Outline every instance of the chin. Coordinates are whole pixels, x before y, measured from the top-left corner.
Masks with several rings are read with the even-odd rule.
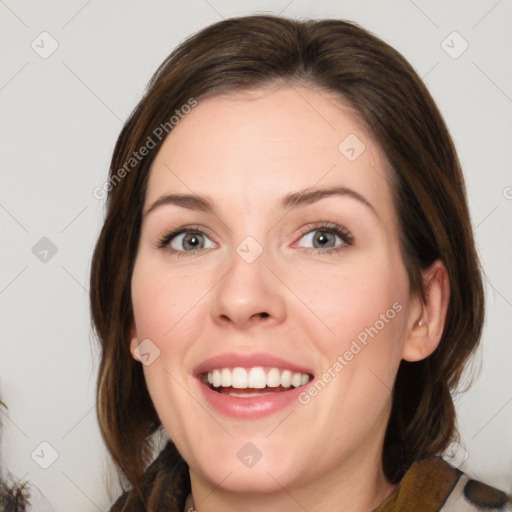
[[[281,467],[270,467],[265,465],[261,459],[256,465],[251,468],[247,468],[240,465],[236,465],[222,464],[220,468],[218,464],[213,464],[207,467],[200,468],[204,478],[211,482],[212,485],[228,492],[248,494],[269,494],[275,492],[280,492],[283,488],[293,487],[294,475],[289,474],[292,468],[283,466]]]

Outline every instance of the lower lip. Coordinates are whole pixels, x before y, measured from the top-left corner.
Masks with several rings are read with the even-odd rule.
[[[224,415],[236,418],[240,418],[255,419],[269,415],[290,406],[293,402],[298,400],[298,396],[303,390],[303,386],[286,391],[259,396],[249,397],[236,397],[214,391],[198,379],[198,383],[205,398],[212,407]]]

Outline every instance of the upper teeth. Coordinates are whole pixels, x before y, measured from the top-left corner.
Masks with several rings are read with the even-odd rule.
[[[263,367],[254,367],[249,369],[239,367],[229,368],[215,369],[207,374],[207,381],[215,387],[231,387],[239,389],[244,389],[251,388],[262,389],[266,387],[275,387],[282,386],[286,388],[291,386],[298,387],[308,383],[310,379],[310,375],[288,370],[281,370],[277,368],[270,368],[266,371]]]

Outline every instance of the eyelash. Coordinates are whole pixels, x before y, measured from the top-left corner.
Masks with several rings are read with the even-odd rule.
[[[343,243],[338,246],[325,249],[317,248],[303,248],[307,254],[323,254],[336,253],[353,244],[354,242],[352,234],[345,228],[329,222],[321,222],[312,226],[308,226],[300,232],[299,240],[307,234],[316,231],[332,233],[339,237]],[[179,257],[184,257],[193,256],[198,250],[181,251],[170,248],[169,245],[175,237],[181,234],[199,234],[209,236],[197,226],[189,225],[172,231],[166,234],[157,241],[157,248],[161,249],[165,249]]]
[[[309,233],[316,231],[331,233],[335,235],[341,239],[342,243],[338,246],[325,249],[317,248],[302,248],[308,254],[324,254],[337,253],[346,248],[353,245],[354,241],[352,234],[345,228],[336,224],[329,222],[320,222],[313,225],[306,226],[301,232],[299,236],[299,240],[304,236]]]

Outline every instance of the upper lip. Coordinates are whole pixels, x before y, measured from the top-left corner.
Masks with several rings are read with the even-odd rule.
[[[246,354],[233,352],[231,353],[224,353],[210,358],[202,362],[194,368],[193,372],[195,376],[199,376],[214,370],[215,369],[241,367],[245,368],[260,367],[275,367],[281,369],[287,369],[296,372],[313,375],[312,369],[296,364],[281,357],[266,353],[260,353]]]

